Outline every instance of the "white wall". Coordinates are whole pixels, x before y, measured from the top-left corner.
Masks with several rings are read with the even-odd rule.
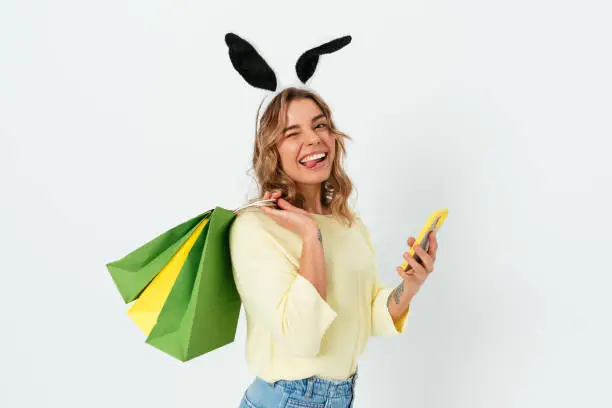
[[[348,33],[354,41],[339,53],[323,57],[311,84],[330,102],[339,126],[352,136],[346,166],[359,192],[354,203],[371,230],[383,279],[391,286],[399,281],[395,271],[410,235],[416,234],[432,210],[447,207],[450,214],[441,232],[437,270],[414,300],[407,335],[392,339],[373,338],[361,360],[356,407],[610,407],[610,293],[611,107],[610,7],[602,2],[505,1],[303,2],[108,1],[1,1],[0,6],[1,249],[3,264],[0,286],[0,407],[235,407],[252,378],[244,361],[245,325],[242,315],[235,343],[184,364],[145,344],[143,335],[130,320],[105,266],[166,229],[216,205],[232,208],[246,200],[255,108],[265,93],[248,86],[231,67],[223,35],[231,30],[253,42],[285,82],[295,80],[294,62],[302,51]]]

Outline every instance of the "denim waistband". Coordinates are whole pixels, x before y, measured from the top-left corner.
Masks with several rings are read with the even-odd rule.
[[[346,396],[353,395],[355,384],[357,377],[357,370],[355,373],[345,380],[338,380],[322,378],[317,376],[312,376],[307,378],[296,380],[279,380],[273,383],[274,388],[278,386],[284,389],[288,392],[296,392],[305,396],[317,395],[326,397],[335,395],[340,396]]]

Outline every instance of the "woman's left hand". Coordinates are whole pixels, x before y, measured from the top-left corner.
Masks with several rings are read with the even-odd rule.
[[[404,281],[404,292],[408,292],[411,298],[419,291],[422,285],[428,277],[434,270],[434,264],[438,247],[438,243],[435,235],[435,231],[430,231],[429,240],[429,247],[427,252],[418,245],[414,246],[416,255],[420,258],[421,262],[419,262],[406,251],[403,256],[412,268],[405,271],[399,266],[395,269]],[[415,241],[415,237],[409,237],[408,242],[409,247],[412,247]]]

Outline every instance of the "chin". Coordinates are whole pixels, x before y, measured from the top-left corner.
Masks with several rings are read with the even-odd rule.
[[[331,175],[331,166],[329,165],[315,169],[311,169],[305,168],[300,165],[297,172],[297,179],[304,184],[308,184],[321,183],[327,180]]]

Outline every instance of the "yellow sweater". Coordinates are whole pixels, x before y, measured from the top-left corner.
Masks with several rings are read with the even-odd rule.
[[[303,379],[314,375],[330,379],[346,379],[355,372],[358,358],[365,348],[369,336],[391,336],[404,332],[408,311],[394,324],[387,307],[387,299],[393,288],[384,286],[380,280],[370,234],[360,218],[349,228],[330,215],[312,214],[321,229],[327,277],[327,301],[323,300],[314,286],[298,272],[303,240],[294,233],[282,227],[268,217],[258,208],[249,208],[238,215],[232,225],[229,234],[234,278],[245,309],[247,326],[246,355],[248,365],[254,374],[267,381]]]

